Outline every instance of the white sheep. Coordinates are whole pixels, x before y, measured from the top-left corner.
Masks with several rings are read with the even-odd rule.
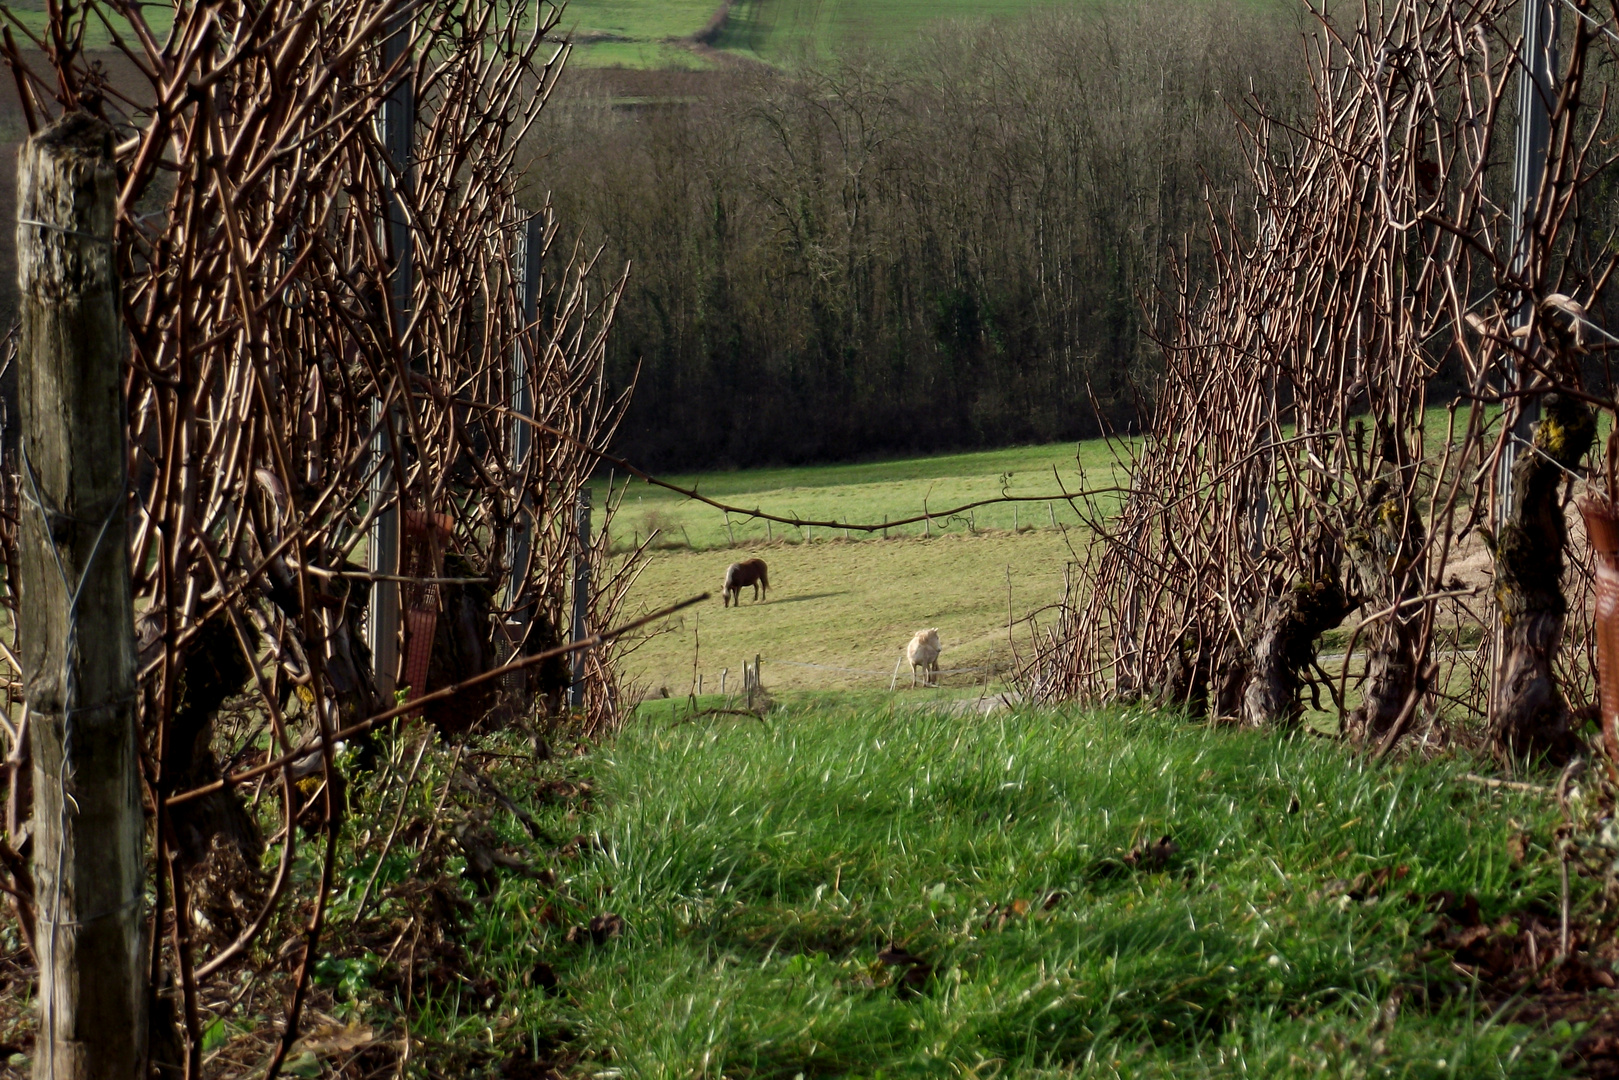
[[[938,660],[941,650],[938,628],[918,631],[907,645],[905,655],[912,668],[914,689],[918,668],[922,670],[924,678],[924,685],[934,685],[938,670]]]

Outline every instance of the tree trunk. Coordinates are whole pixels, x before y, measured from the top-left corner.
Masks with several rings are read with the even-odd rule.
[[[117,187],[110,126],[83,114],[70,114],[30,139],[19,157],[18,255],[22,313],[19,384],[23,455],[19,635],[32,728],[34,772],[34,871],[36,887],[40,1028],[34,1053],[34,1076],[54,1080],[131,1080],[144,1074],[146,994],[142,975],[143,834],[135,720],[135,661],[126,515],[126,461],[120,365],[121,324],[112,238]]]
[[[1492,548],[1495,564],[1495,591],[1502,627],[1502,645],[1494,693],[1493,747],[1498,755],[1565,760],[1580,748],[1570,713],[1556,683],[1552,665],[1561,640],[1567,609],[1561,586],[1567,537],[1562,507],[1558,495],[1563,478],[1578,465],[1593,441],[1596,424],[1591,410],[1581,402],[1550,393],[1543,400],[1543,419],[1534,427],[1534,451],[1520,455],[1512,471],[1513,501],[1510,514]]]

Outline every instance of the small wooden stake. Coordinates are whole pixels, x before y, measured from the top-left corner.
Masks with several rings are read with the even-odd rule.
[[[1014,623],[1013,612],[1013,590],[1010,569],[1010,563],[1006,565],[1006,578],[1008,598],[1008,630],[1010,635]]]

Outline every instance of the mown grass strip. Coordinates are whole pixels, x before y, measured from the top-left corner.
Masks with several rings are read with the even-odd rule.
[[[1561,1075],[1558,1040],[1492,1015],[1469,980],[1443,960],[1423,958],[1433,917],[1421,901],[1441,891],[1475,895],[1488,920],[1556,902],[1555,862],[1546,854],[1554,810],[1543,797],[1461,783],[1465,760],[1367,768],[1337,744],[1308,737],[1213,730],[1152,712],[1030,713],[984,719],[820,707],[758,721],[637,724],[583,766],[595,774],[599,802],[583,829],[600,836],[601,852],[566,861],[554,886],[512,878],[482,910],[477,953],[515,997],[522,1024],[584,1056],[580,1068],[628,1077],[886,1075],[1534,1077]],[[567,944],[565,930],[610,912],[624,919],[625,931],[595,944]],[[560,978],[555,997],[523,986],[537,958]],[[1366,896],[1349,881],[1382,869],[1388,880]],[[1525,830],[1538,841],[1515,863],[1508,838]]]

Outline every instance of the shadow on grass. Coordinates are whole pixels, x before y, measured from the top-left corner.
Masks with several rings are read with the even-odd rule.
[[[849,590],[838,590],[826,592],[805,594],[777,599],[769,602],[776,604],[792,603],[848,595]]]

